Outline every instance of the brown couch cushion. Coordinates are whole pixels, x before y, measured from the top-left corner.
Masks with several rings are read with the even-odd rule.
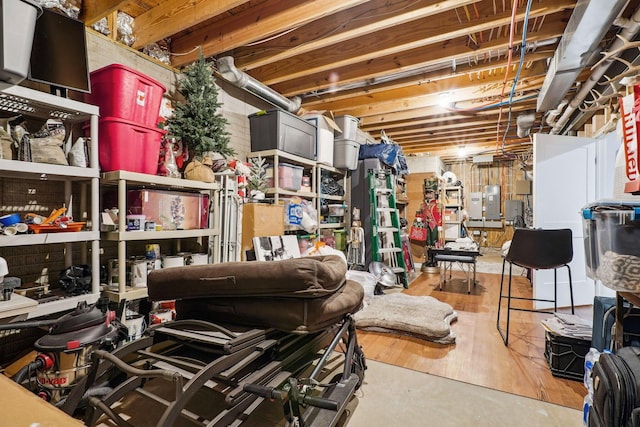
[[[240,297],[234,298],[222,297],[182,300],[176,301],[177,319],[195,319],[208,321],[238,324],[267,328],[274,328],[293,333],[315,333],[341,321],[347,313],[354,313],[360,309],[364,295],[363,287],[355,281],[346,281],[344,286],[330,294],[315,298],[265,297]]]
[[[148,277],[148,293],[151,301],[179,299],[189,299],[213,297],[272,297],[315,298],[331,294],[344,285],[347,266],[339,256],[331,255],[274,261],[237,262],[208,265],[199,265],[153,270]]]

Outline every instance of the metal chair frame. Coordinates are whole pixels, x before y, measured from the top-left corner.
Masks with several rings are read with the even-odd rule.
[[[570,263],[573,257],[572,234],[571,229],[527,229],[519,228],[515,230],[510,248],[503,260],[501,281],[496,326],[505,344],[508,345],[511,310],[519,311],[548,313],[548,310],[530,308],[512,307],[511,302],[515,300],[550,302],[554,303],[553,312],[557,312],[557,272],[558,268],[566,267],[568,272],[571,307],[571,313],[575,313]],[[554,299],[520,297],[512,296],[512,275],[513,265],[534,270],[554,269]],[[500,326],[500,320],[501,308],[503,299],[507,299],[506,327],[503,331]],[[503,294],[505,267],[509,262],[509,274],[507,295]]]

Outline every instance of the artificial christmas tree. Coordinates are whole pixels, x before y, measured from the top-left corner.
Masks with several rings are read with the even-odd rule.
[[[177,91],[185,100],[175,102],[173,116],[167,119],[166,126],[170,135],[182,141],[187,150],[190,161],[185,170],[185,178],[213,182],[214,175],[207,163],[211,163],[207,157],[214,157],[216,153],[226,158],[235,154],[234,150],[230,146],[230,135],[226,128],[228,120],[220,114],[219,110],[222,105],[218,100],[218,91],[211,67],[206,62],[201,52],[198,60],[190,66],[186,68],[177,84]]]

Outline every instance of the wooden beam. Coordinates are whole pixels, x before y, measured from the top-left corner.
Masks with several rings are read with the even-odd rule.
[[[321,19],[274,40],[260,44],[259,46],[236,49],[233,53],[237,66],[245,71],[260,67],[320,49],[330,48],[334,45],[364,36],[368,36],[378,31],[391,30],[397,26],[436,15],[445,11],[479,2],[481,0],[450,0],[445,2],[438,0],[431,0],[427,2],[417,2],[410,0],[389,5],[388,0],[375,0],[351,9],[340,14]],[[331,32],[322,38],[317,34],[325,34]],[[384,11],[382,17],[379,11]]]
[[[135,41],[132,47],[137,49],[145,46],[150,43],[159,41],[190,27],[222,14],[249,1],[250,0],[191,0],[187,2],[183,0],[167,0],[156,7],[136,17],[134,23],[134,31]]]
[[[95,0],[93,1],[84,1],[83,4],[80,15],[81,20],[89,27],[101,19],[120,9],[130,1],[126,0]]]
[[[389,101],[381,102],[349,109],[345,110],[331,110],[338,114],[342,114],[348,112],[348,114],[358,117],[376,116],[397,111],[408,111],[428,107],[434,107],[447,108],[440,105],[440,97],[439,93],[429,93],[431,94],[415,96],[410,98],[400,98]],[[503,91],[502,85],[482,84],[481,85],[471,86],[452,94],[450,102],[454,105],[460,102],[464,102],[475,101],[478,106],[491,105],[496,103],[499,99],[488,101],[488,100],[495,97],[499,97]],[[518,83],[518,91],[530,91],[539,88],[544,80],[544,76],[527,79],[521,79]],[[509,81],[507,88],[511,86]],[[509,93],[507,89],[507,98]]]
[[[359,117],[380,113],[389,110],[385,106],[395,101],[396,105],[388,108],[410,108],[409,104],[415,99],[421,98],[421,106],[438,105],[442,104],[442,93],[447,95],[447,101],[451,103],[494,96],[501,94],[505,77],[504,72],[490,74],[486,72],[478,76],[474,73],[472,79],[467,75],[459,75],[446,79],[431,81],[420,85],[400,88],[353,97],[349,99],[322,103],[319,109],[332,111],[337,114],[347,113]],[[539,62],[534,66],[520,73],[517,90],[527,90],[531,84],[541,84],[546,72],[545,64]],[[511,73],[507,80],[506,89],[508,94],[512,86],[515,74]]]
[[[492,16],[482,17],[471,22],[457,22],[454,15],[441,14],[440,19],[414,21],[403,25],[333,45],[330,50],[319,52],[311,52],[281,61],[277,64],[267,65],[250,70],[253,77],[267,85],[272,85],[289,80],[332,70],[360,62],[376,61],[378,58],[416,49],[423,49],[428,46],[438,44],[445,46],[453,40],[460,38],[466,39],[469,33],[484,31],[503,25],[510,25],[511,19],[511,11]],[[560,12],[573,8],[575,0],[558,0],[551,6],[546,3],[536,3],[531,7],[530,19],[554,14],[565,15]],[[516,18],[518,22],[524,20],[525,14],[523,8]]]
[[[469,47],[464,39],[451,40],[444,49],[415,49],[382,57],[366,63],[354,63],[347,66],[333,69],[328,73],[322,72],[290,80],[285,83],[270,86],[276,91],[286,96],[293,96],[303,94],[311,94],[319,90],[333,90],[338,91],[341,87],[356,84],[368,84],[383,79],[391,79],[394,75],[402,79],[403,75],[419,74],[424,70],[435,68],[443,69],[449,69],[454,60],[459,63],[467,62],[471,56],[477,55],[481,57],[497,50],[504,50],[508,45],[510,39],[506,36],[486,42],[479,48],[474,50]],[[545,26],[541,31],[529,34],[528,38],[532,43],[556,38],[561,36],[567,24],[558,17],[554,20],[547,18]]]
[[[439,114],[446,120],[446,116],[452,113],[461,115],[466,114],[470,116],[481,114],[484,111],[472,111],[473,107],[478,107],[477,103],[466,102],[464,103],[459,103],[459,110],[448,111],[442,107],[438,106],[432,106],[416,110],[411,110],[391,112],[381,115],[361,118],[361,124],[372,127],[378,126],[384,128],[386,122],[406,121],[416,117],[429,116],[435,116]],[[514,97],[513,101],[517,107],[519,102],[525,99],[530,99],[531,95],[527,94],[523,96]],[[528,109],[531,105],[535,106],[535,99],[530,102]],[[493,114],[497,114],[497,109],[495,109]]]
[[[478,74],[483,76],[487,73],[496,74],[504,72],[504,61],[497,60],[478,64],[458,64],[455,71],[448,68],[406,77],[390,81],[366,86],[367,87],[325,93],[321,95],[308,96],[303,101],[303,108],[310,110],[316,109],[321,110],[328,109],[325,104],[346,100],[350,102],[356,102],[359,96],[364,98],[380,92],[401,88],[422,86],[439,80],[455,78],[462,75],[469,81],[476,79]],[[554,51],[550,49],[546,51],[526,53],[526,62],[533,64],[524,68],[533,74],[532,66],[541,73],[546,73],[546,63],[541,63],[552,57]]]
[[[231,17],[226,20],[218,21],[215,25],[203,27],[174,40],[171,45],[174,52],[188,52],[195,46],[200,46],[205,57],[207,57],[275,35],[285,32],[292,28],[306,24],[322,17],[330,15],[366,2],[368,0],[344,0],[327,2],[323,0],[311,0],[303,2],[264,2],[251,9],[248,13],[240,17]],[[198,57],[194,53],[176,57],[173,65],[178,67],[191,63]],[[238,25],[238,20],[242,20],[242,25]]]

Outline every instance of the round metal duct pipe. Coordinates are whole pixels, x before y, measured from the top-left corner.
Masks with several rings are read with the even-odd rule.
[[[242,88],[248,91],[270,103],[282,108],[294,114],[299,111],[301,104],[301,100],[298,96],[291,99],[287,98],[235,67],[233,57],[227,56],[216,60],[217,68],[223,79],[238,87]]]

